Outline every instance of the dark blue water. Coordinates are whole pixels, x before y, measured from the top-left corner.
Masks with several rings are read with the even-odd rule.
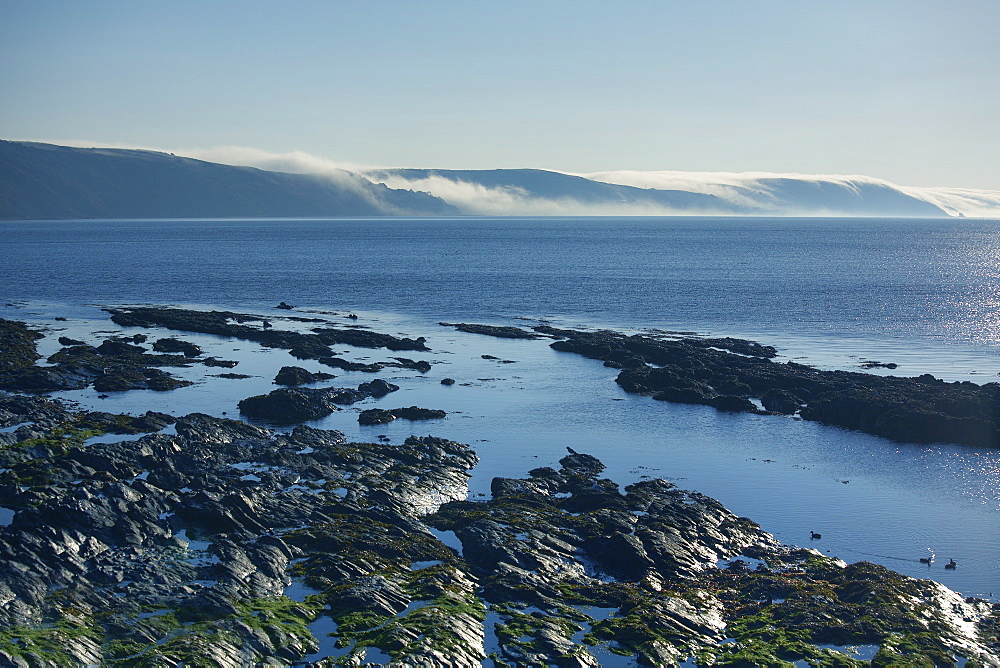
[[[593,218],[565,219],[0,222],[0,291],[8,299],[55,299],[69,301],[153,301],[266,304],[281,300],[423,314],[434,317],[552,316],[593,320],[620,326],[663,326],[710,330],[919,338],[996,344],[1000,322],[1000,225],[995,221],[942,220],[708,219]]]
[[[784,356],[828,367],[856,369],[862,358],[898,362],[903,376],[929,371],[949,380],[994,381],[1000,369],[1000,221],[941,220],[687,219],[595,218],[591,219],[90,221],[0,222],[0,317],[27,319],[79,338],[112,326],[91,304],[148,302],[259,310],[273,316],[282,299],[306,309],[359,312],[362,322],[384,332],[427,336],[442,372],[474,382],[451,391],[416,374],[395,378],[409,403],[444,409],[452,416],[433,427],[437,434],[474,444],[482,459],[473,480],[473,492],[484,494],[493,475],[520,475],[537,465],[553,465],[569,445],[602,457],[619,483],[661,474],[716,497],[787,542],[807,542],[810,529],[824,533],[822,549],[851,561],[868,558],[909,574],[935,578],[969,595],[1000,594],[1000,544],[990,538],[1000,526],[1000,453],[945,445],[917,447],[789,419],[723,414],[704,407],[668,405],[619,392],[611,372],[592,360],[552,352],[544,342],[512,342],[456,333],[435,324],[440,320],[527,324],[518,318],[548,318],[563,326],[653,327],[747,336],[777,346]],[[253,380],[220,382],[195,369],[197,385],[167,394],[124,393],[102,401],[88,390],[66,397],[103,410],[142,412],[152,407],[177,414],[196,410],[234,415],[238,398],[268,391],[276,368],[295,361],[282,352],[201,336],[199,344],[236,359]],[[959,572],[923,568],[916,560],[930,548],[963,564]],[[371,439],[345,412],[318,425]],[[484,351],[520,362],[500,367],[479,357]],[[410,424],[379,427],[394,438],[406,438]]]

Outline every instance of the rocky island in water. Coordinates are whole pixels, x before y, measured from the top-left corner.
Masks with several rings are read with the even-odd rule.
[[[223,378],[239,379],[235,361],[206,356],[183,332],[229,337],[280,350],[339,372],[409,369],[428,374],[430,341],[377,333],[359,325],[335,327],[325,320],[157,307],[110,308],[112,321],[143,332],[87,342],[62,336],[59,350],[40,361],[40,333],[20,322],[0,319],[0,664],[18,666],[115,665],[131,666],[362,665],[425,666],[993,666],[1000,665],[1000,606],[865,561],[849,564],[813,549],[782,544],[750,519],[736,516],[713,499],[658,478],[619,487],[596,457],[572,449],[559,461],[493,480],[489,497],[470,501],[467,481],[479,458],[472,446],[447,439],[447,422],[430,423],[442,434],[352,443],[343,433],[304,424],[358,403],[361,424],[445,419],[445,411],[393,401],[397,386],[381,377],[345,387],[335,376],[288,364],[274,379],[276,389],[238,402],[243,419],[171,411],[170,391],[188,383],[177,371],[195,365],[218,367]],[[543,325],[528,329],[455,323],[447,326],[496,337],[548,337],[553,348],[604,361],[626,392],[778,418],[782,413],[908,442],[943,441],[997,447],[999,386],[821,371],[803,365],[774,363],[774,350],[749,341],[563,330]],[[138,415],[87,410],[47,395],[85,387],[104,393],[156,390],[154,405]],[[342,347],[387,351],[385,361],[360,363],[339,356]]]

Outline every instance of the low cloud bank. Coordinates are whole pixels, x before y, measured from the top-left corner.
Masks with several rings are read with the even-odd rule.
[[[311,174],[326,178],[371,198],[370,182],[381,183],[390,188],[428,192],[470,215],[560,216],[591,215],[793,215],[804,216],[845,215],[845,209],[830,205],[831,200],[866,202],[878,199],[914,200],[938,208],[949,215],[991,218],[1000,216],[1000,190],[901,186],[882,179],[861,175],[821,175],[757,172],[610,171],[587,173],[556,172],[607,184],[614,184],[650,191],[649,197],[634,192],[630,198],[584,201],[573,197],[551,196],[514,185],[483,184],[449,175],[447,170],[418,178],[395,170],[326,159],[301,151],[275,153],[248,147],[227,146],[201,149],[174,150],[174,154],[206,161],[290,173]],[[719,208],[667,206],[655,191],[677,191],[718,197]],[[72,141],[63,145],[96,146],[96,142]],[[135,146],[116,145],[112,147],[169,151]]]
[[[1000,218],[1000,190],[978,190],[955,188],[910,187],[900,186],[900,190],[914,197],[933,203],[951,214],[975,218]]]
[[[1000,191],[937,187],[923,187],[901,186],[886,180],[862,175],[816,175],[788,173],[742,172],[614,171],[577,174],[596,181],[636,187],[669,190],[680,190],[715,195],[735,205],[759,208],[781,205],[781,190],[777,185],[793,182],[818,186],[824,185],[841,187],[860,195],[864,189],[872,187],[891,190],[938,207],[951,215],[961,215],[969,217],[1000,217]],[[797,215],[803,212],[792,212]]]
[[[614,202],[590,203],[567,197],[545,197],[530,192],[524,188],[512,185],[493,186],[437,175],[420,178],[411,178],[389,171],[376,170],[365,173],[366,178],[394,189],[404,189],[427,192],[442,199],[468,215],[501,216],[642,216],[677,215],[691,214],[689,210],[665,207],[654,202]]]

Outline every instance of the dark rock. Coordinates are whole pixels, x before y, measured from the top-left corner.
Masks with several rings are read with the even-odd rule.
[[[7,332],[12,349],[1,356],[8,368],[7,374],[0,371],[0,389],[30,392],[46,392],[84,388],[96,381],[98,391],[137,389],[167,390],[190,384],[152,367],[185,365],[186,361],[182,356],[146,354],[145,349],[132,343],[133,338],[114,338],[106,340],[99,346],[75,345],[63,348],[48,359],[50,366],[39,367],[17,362],[27,360],[25,344],[34,350],[34,338],[26,339],[23,331],[20,344],[10,335],[13,330],[9,327],[0,326],[0,338]]]
[[[747,398],[731,395],[717,395],[708,400],[708,405],[712,406],[719,410],[730,412],[758,412],[758,408]]]
[[[596,358],[623,369],[615,381],[627,392],[651,395],[655,400],[710,405],[722,410],[760,412],[750,400],[758,396],[768,412],[800,415],[805,419],[857,430],[899,441],[921,443],[946,442],[1000,448],[1000,385],[993,383],[980,386],[969,383],[946,383],[927,374],[916,378],[881,376],[857,372],[824,371],[792,362],[778,364],[770,361],[776,352],[771,347],[734,339],[701,339],[674,335],[668,338],[620,334],[608,331],[579,332],[542,326],[535,331],[563,339],[551,343],[553,349]]]
[[[790,392],[786,390],[776,389],[770,389],[761,396],[761,401],[765,409],[769,411],[789,415],[796,413],[801,407],[803,402]]]
[[[368,363],[353,362],[334,356],[319,357],[319,362],[324,365],[348,371],[376,373],[384,368],[382,364],[376,363],[366,364]]]
[[[391,409],[391,412],[399,418],[410,420],[421,420],[440,419],[446,417],[446,412],[442,410],[421,408],[416,406]]]
[[[233,368],[238,365],[238,361],[223,360],[212,357],[204,359],[200,362],[206,366],[212,367]]]
[[[286,366],[281,368],[275,377],[273,382],[277,384],[291,386],[314,383],[331,379],[336,376],[322,372],[312,373],[300,367],[294,367]]]
[[[349,345],[368,348],[386,348],[390,350],[429,350],[424,342],[356,329],[339,329],[328,327],[315,329],[311,334],[273,329],[261,329],[243,323],[261,321],[259,316],[223,311],[205,311],[152,307],[136,307],[108,309],[113,321],[123,326],[162,327],[177,330],[227,336],[255,341],[265,346],[297,351],[307,358],[330,355],[330,345]]]
[[[240,412],[249,417],[284,425],[319,419],[337,410],[337,405],[351,404],[369,397],[378,397],[398,389],[398,387],[378,379],[369,383],[362,383],[357,390],[346,388],[285,388],[274,390],[267,394],[247,398],[239,402]]]
[[[0,380],[4,379],[33,365],[40,356],[37,352],[36,343],[43,335],[28,328],[25,323],[0,319],[0,373]]]
[[[275,424],[293,424],[310,420],[316,420],[328,415],[337,409],[334,399],[335,394],[342,391],[337,389],[319,389],[297,388],[274,390],[268,394],[246,398],[239,402],[239,409],[241,413],[255,419],[266,420]]]
[[[877,361],[872,360],[863,361],[859,366],[862,368],[867,369],[879,368],[894,369],[898,368],[898,365],[895,363],[884,363]]]
[[[400,368],[404,368],[416,370],[422,372],[427,372],[431,370],[431,365],[429,362],[422,360],[416,361],[408,358],[396,357],[395,359],[400,366]]]
[[[104,341],[96,348],[96,352],[101,355],[112,356],[132,356],[141,355],[147,351],[143,347],[126,342],[127,340],[112,338]]]
[[[287,302],[281,301],[276,307],[277,309],[290,310],[294,309],[295,307],[286,303]]]
[[[365,425],[385,424],[395,419],[400,418],[410,420],[423,420],[438,419],[446,417],[446,411],[421,408],[414,406],[406,408],[396,408],[387,410],[383,409],[371,409],[363,411],[359,414],[358,420],[360,424]]]
[[[200,356],[203,352],[201,348],[195,344],[177,339],[173,338],[160,338],[153,345],[153,350],[158,352],[171,353],[180,353],[189,358]]]
[[[371,373],[375,373],[380,371],[385,368],[406,368],[426,372],[431,369],[430,363],[423,361],[416,361],[406,358],[393,358],[397,361],[391,362],[384,362],[366,363],[354,362],[333,356],[319,357],[319,363],[329,366],[349,371],[355,371]]]
[[[130,369],[126,368],[112,370],[95,378],[93,382],[94,389],[100,392],[121,391],[144,389],[159,391],[166,391],[193,384],[189,381],[179,380],[158,369]]]
[[[445,378],[440,381],[441,385],[446,385],[448,386],[453,385],[457,382],[454,379],[450,378]]]
[[[59,344],[63,346],[73,346],[86,345],[85,342],[70,338],[68,337],[62,336],[58,338]]]
[[[372,425],[388,423],[396,419],[396,415],[392,411],[380,409],[369,409],[361,412],[358,417],[359,424],[366,425]]]
[[[399,390],[399,386],[388,382],[382,379],[377,379],[360,384],[357,389],[369,396],[376,398],[381,398],[392,392]]]
[[[501,338],[524,339],[532,339],[539,338],[539,335],[533,332],[510,326],[497,326],[477,324],[457,323],[451,323],[441,322],[440,325],[453,327],[459,331],[485,335]]]

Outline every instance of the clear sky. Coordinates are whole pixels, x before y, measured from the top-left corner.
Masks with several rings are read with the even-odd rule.
[[[154,1],[0,0],[0,138],[147,147],[179,151],[234,145],[279,153],[298,150],[337,161],[380,166],[459,168],[535,167],[577,172],[624,170],[756,171],[870,175],[906,185],[1000,188],[1000,0],[851,0],[822,2],[809,0],[506,1],[498,2],[415,0]]]

